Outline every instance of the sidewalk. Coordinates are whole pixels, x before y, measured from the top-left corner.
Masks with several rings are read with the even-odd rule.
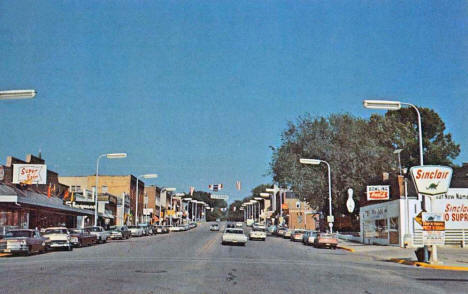
[[[441,264],[437,265],[431,265],[420,262],[418,262],[415,253],[416,248],[403,248],[391,246],[373,245],[368,245],[339,239],[339,246],[344,249],[360,255],[370,257],[376,260],[383,261],[390,261],[404,264],[437,269],[454,270],[463,270],[468,271],[468,248],[438,247],[438,258]]]

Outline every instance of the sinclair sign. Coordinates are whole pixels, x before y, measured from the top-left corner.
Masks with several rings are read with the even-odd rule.
[[[435,166],[430,165],[426,166],[416,166],[411,168],[410,171],[415,186],[418,193],[430,196],[439,195],[447,193],[450,185],[452,174],[452,168],[444,166]]]

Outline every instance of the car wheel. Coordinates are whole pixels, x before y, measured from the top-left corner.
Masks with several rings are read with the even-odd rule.
[[[30,256],[32,253],[32,246],[28,246],[27,251],[25,251],[24,255],[26,256]]]
[[[67,249],[68,251],[72,251],[73,250],[73,246],[71,245],[69,245]]]

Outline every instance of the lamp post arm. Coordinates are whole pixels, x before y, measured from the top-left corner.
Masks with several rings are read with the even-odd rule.
[[[106,156],[108,154],[102,154],[98,156],[96,165],[96,169],[95,186],[95,212],[94,216],[95,216],[94,222],[94,226],[97,226],[98,214],[98,183],[99,167],[99,163],[101,158]]]

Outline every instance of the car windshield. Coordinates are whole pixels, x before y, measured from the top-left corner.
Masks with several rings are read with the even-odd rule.
[[[243,230],[236,230],[232,229],[228,229],[224,232],[231,234],[243,234]]]
[[[67,234],[67,229],[46,229],[44,233],[45,234]]]
[[[7,238],[16,237],[31,237],[33,236],[33,232],[29,231],[10,231],[5,234],[6,239]]]
[[[84,230],[78,229],[71,229],[70,232],[73,233],[80,233],[84,232]]]
[[[87,229],[89,229],[89,231],[94,232],[101,232],[101,228],[99,227],[92,227]]]

